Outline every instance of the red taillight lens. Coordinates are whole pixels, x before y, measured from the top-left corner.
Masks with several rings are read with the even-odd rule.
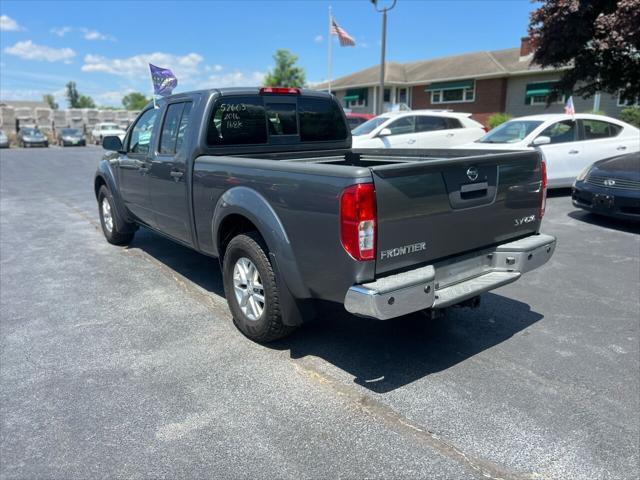
[[[482,130],[483,129],[485,133],[488,133],[489,129],[485,126],[482,126]]]
[[[544,159],[545,158],[541,158],[541,163],[540,167],[541,173],[541,201],[540,205],[539,218],[542,219],[544,215],[546,206],[547,184],[548,180],[547,179],[547,172],[546,163]]]
[[[341,194],[340,203],[341,242],[345,251],[358,261],[375,259],[376,239],[376,206],[374,185],[370,183],[363,183],[347,187]]]
[[[300,89],[291,87],[262,87],[260,90],[260,94],[283,94],[300,95]]]

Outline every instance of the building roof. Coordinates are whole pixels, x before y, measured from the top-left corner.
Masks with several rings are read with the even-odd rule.
[[[518,74],[539,72],[544,71],[538,66],[531,63],[531,56],[521,57],[519,48],[503,49],[505,50],[475,52],[423,61],[412,62],[403,64],[394,62],[386,64],[385,79],[385,84],[394,85],[411,85],[450,80],[509,76]],[[377,65],[331,81],[332,89],[373,86],[379,84],[380,69]],[[314,86],[315,89],[326,89],[328,85],[327,81]]]
[[[34,101],[12,100],[0,100],[0,107],[5,106],[16,108],[49,108],[49,106],[46,102],[42,101]]]

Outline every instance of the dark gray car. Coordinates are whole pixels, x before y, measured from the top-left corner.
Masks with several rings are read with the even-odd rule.
[[[19,130],[17,137],[17,142],[20,147],[48,147],[49,145],[48,138],[44,134],[44,133],[37,128],[29,127],[24,127]]]
[[[58,144],[63,147],[72,146],[86,146],[86,140],[82,130],[74,128],[61,128],[58,134]]]
[[[270,341],[285,335],[313,315],[318,302],[342,304],[350,313],[385,320],[420,310],[439,309],[463,302],[474,305],[479,294],[517,280],[521,275],[545,263],[553,253],[556,238],[539,233],[546,193],[545,165],[537,151],[505,152],[450,150],[353,151],[344,113],[333,95],[295,89],[264,88],[211,90],[177,94],[144,109],[129,129],[123,144],[118,137],[106,137],[103,144],[108,151],[99,166],[94,185],[103,232],[109,242],[123,246],[131,241],[138,226],[146,226],[182,244],[220,260],[226,297],[236,325],[246,336],[258,341]]]

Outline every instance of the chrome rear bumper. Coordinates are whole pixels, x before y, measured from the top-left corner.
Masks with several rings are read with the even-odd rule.
[[[346,310],[353,314],[385,320],[429,308],[442,308],[459,303],[475,296],[515,281],[524,273],[539,267],[548,261],[553,254],[556,243],[555,237],[543,234],[537,234],[483,251],[458,257],[410,271],[381,278],[374,282],[353,286],[347,291],[344,304]]]

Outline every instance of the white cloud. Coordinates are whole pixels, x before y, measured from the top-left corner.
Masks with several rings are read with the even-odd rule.
[[[83,33],[84,39],[91,41],[100,40],[106,41],[107,40],[111,41],[115,41],[114,37],[110,35],[100,33],[99,31],[85,28],[80,29]]]
[[[70,63],[72,58],[76,55],[75,51],[69,48],[61,48],[59,49],[41,45],[34,44],[30,39],[26,41],[18,42],[12,46],[4,48],[4,51],[9,54],[14,55],[27,60],[33,60],[53,62],[62,61],[66,63]]]
[[[257,71],[247,72],[236,71],[227,73],[211,75],[206,83],[202,84],[200,88],[217,88],[239,86],[245,86],[249,87],[262,85],[266,73]]]
[[[325,38],[321,35],[316,35],[314,39],[314,42],[317,43],[322,43],[324,39]]]
[[[15,20],[6,15],[0,15],[0,31],[18,31],[23,30],[23,27],[18,24]]]
[[[72,31],[72,28],[68,26],[65,26],[61,27],[51,28],[50,32],[60,37],[63,37],[68,33]]]
[[[165,68],[171,69],[180,81],[199,74],[200,63],[204,60],[202,56],[193,52],[183,56],[178,56],[161,52],[156,52],[148,54],[142,54],[126,58],[108,58],[96,55],[86,55],[81,70],[85,72],[98,72],[121,76],[134,78],[143,75],[149,76],[149,63]]]

